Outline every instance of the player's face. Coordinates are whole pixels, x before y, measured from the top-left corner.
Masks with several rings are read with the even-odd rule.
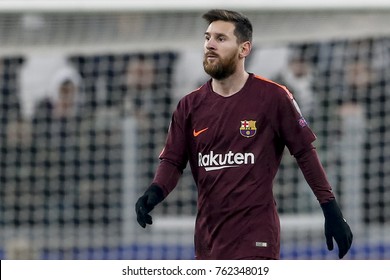
[[[211,23],[205,33],[204,54],[203,64],[205,72],[215,79],[222,80],[230,76],[236,71],[239,58],[239,47],[236,36],[234,34],[235,27],[232,23],[221,21],[216,21]]]

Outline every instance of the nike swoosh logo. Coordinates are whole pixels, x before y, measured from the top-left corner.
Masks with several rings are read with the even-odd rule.
[[[193,136],[195,137],[199,136],[199,135],[209,129],[207,128],[209,127],[202,129],[198,131],[195,131],[195,128],[193,131]]]

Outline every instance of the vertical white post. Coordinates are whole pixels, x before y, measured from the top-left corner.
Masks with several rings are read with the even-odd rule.
[[[340,148],[342,167],[342,172],[343,184],[341,200],[344,215],[352,227],[356,230],[362,227],[363,217],[362,193],[363,181],[362,183],[363,162],[363,143],[365,135],[365,120],[364,111],[362,107],[358,105],[347,105],[339,112],[341,113],[342,129],[342,138]]]
[[[136,174],[136,166],[137,150],[136,146],[137,140],[137,126],[136,121],[133,117],[128,117],[123,120],[123,180],[122,215],[123,220],[122,225],[122,244],[129,244],[133,243],[135,237],[135,233],[134,229],[136,225],[135,208],[135,199],[136,195],[135,190],[137,177]]]

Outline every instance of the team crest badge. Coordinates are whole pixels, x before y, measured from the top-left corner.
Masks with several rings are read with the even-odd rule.
[[[243,120],[245,121],[241,121],[240,132],[241,135],[248,138],[251,137],[252,137],[256,134],[257,130],[256,125],[256,121],[252,120]]]

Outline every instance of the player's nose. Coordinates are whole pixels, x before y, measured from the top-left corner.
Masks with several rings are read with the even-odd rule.
[[[215,40],[211,39],[210,39],[206,41],[205,44],[205,48],[208,50],[214,50],[216,49]]]

